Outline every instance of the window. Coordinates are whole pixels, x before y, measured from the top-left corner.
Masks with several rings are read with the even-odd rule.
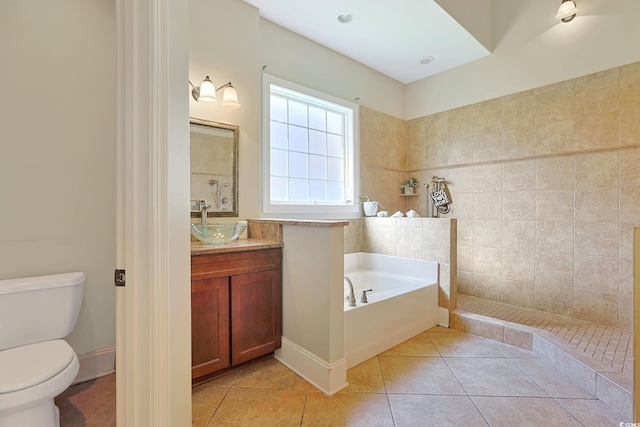
[[[357,190],[357,146],[356,141],[357,105],[265,74],[264,80],[263,113],[263,207],[265,213],[340,213],[359,212],[355,195]]]

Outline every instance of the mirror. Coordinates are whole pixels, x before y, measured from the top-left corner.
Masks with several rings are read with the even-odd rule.
[[[238,216],[238,143],[239,127],[237,126],[196,119],[190,119],[190,144],[191,178],[190,192],[191,206],[191,217],[201,217],[200,201],[205,199],[210,206],[207,217],[229,217]]]

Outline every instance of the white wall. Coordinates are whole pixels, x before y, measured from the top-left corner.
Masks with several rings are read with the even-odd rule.
[[[115,267],[116,64],[115,3],[111,0],[64,0],[56,1],[0,1],[0,179],[0,279],[50,274],[82,270],[87,276],[83,303],[77,327],[67,340],[78,354],[115,345],[115,293],[112,274]]]
[[[234,110],[222,108],[216,103],[198,103],[189,95],[190,117],[237,125],[240,127],[239,150],[239,218],[255,218],[260,216],[260,147],[261,73],[259,47],[259,18],[257,9],[241,0],[190,0],[189,33],[189,79],[197,87],[208,74],[218,88],[231,80],[237,91],[242,108]],[[220,218],[218,222],[224,222],[225,218]],[[226,221],[235,221],[235,217]]]
[[[577,2],[578,16],[569,24],[560,23],[554,17],[560,3],[558,0],[493,0],[494,43],[495,49],[493,55],[454,69],[413,83],[406,86],[406,118],[411,119],[434,113],[589,74],[640,60],[640,0],[581,0]]]

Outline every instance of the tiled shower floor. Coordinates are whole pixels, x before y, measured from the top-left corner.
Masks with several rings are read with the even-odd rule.
[[[458,311],[468,312],[544,330],[570,345],[586,357],[598,363],[610,366],[612,371],[623,373],[628,373],[632,378],[633,360],[632,331],[625,329],[602,325],[535,310],[523,308],[474,297],[459,294],[457,298]]]

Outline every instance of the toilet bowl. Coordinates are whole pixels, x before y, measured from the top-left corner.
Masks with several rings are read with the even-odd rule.
[[[59,412],[54,403],[54,398],[68,388],[75,378],[79,369],[78,357],[73,350],[62,338],[73,330],[79,313],[85,277],[84,273],[69,273],[57,275],[5,280],[0,280],[0,427],[60,427]],[[10,325],[9,329],[1,325]]]

